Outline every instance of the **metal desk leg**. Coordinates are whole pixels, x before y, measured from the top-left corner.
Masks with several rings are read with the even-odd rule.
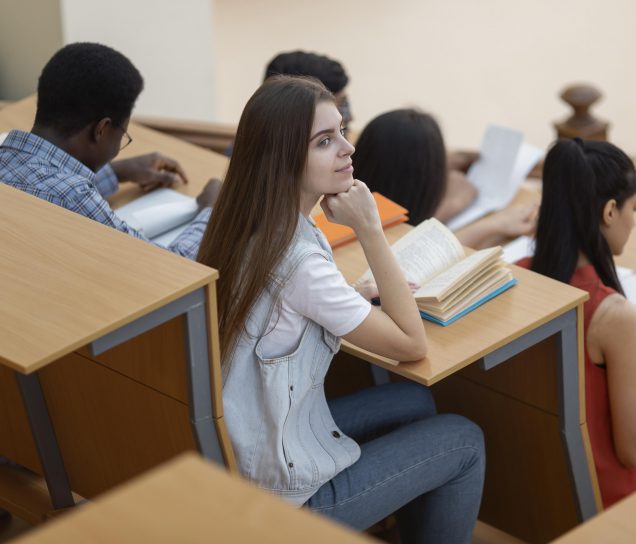
[[[185,324],[187,343],[188,382],[190,401],[189,409],[191,426],[199,449],[203,456],[223,465],[224,461],[212,415],[211,381],[208,352],[207,327],[205,304],[201,303],[187,310]]]
[[[560,409],[559,418],[563,444],[569,461],[570,473],[577,501],[579,517],[584,521],[597,514],[597,508],[581,431],[581,425],[579,419],[579,377],[577,331],[577,317],[576,310],[571,310],[567,315],[567,322],[557,335],[559,400]]]
[[[98,355],[153,328],[158,326],[175,317],[185,314],[185,331],[187,343],[187,366],[190,404],[189,408],[191,425],[200,453],[206,457],[223,464],[223,459],[213,418],[212,407],[207,334],[207,322],[205,308],[206,299],[204,289],[200,288],[94,341],[91,345],[92,355]]]
[[[42,465],[53,507],[59,509],[74,506],[74,502],[65,468],[43,394],[40,382],[37,373],[26,375],[16,373],[16,377],[26,410],[39,458]]]
[[[579,378],[577,332],[577,310],[573,309],[487,355],[479,362],[484,371],[492,368],[550,336],[555,335],[557,340],[557,362],[560,430],[576,501],[579,517],[583,521],[596,514],[597,509],[584,446],[579,418]]]

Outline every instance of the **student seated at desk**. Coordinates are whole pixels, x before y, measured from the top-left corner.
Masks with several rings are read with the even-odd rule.
[[[542,198],[536,236],[535,256],[517,263],[535,271],[587,291],[590,296],[584,307],[586,413],[591,445],[604,506],[609,506],[636,490],[636,338],[636,308],[624,297],[612,256],[621,254],[634,225],[634,213],[636,206],[636,174],[631,158],[608,142],[584,141],[578,139],[558,141],[549,152],[544,162]]]
[[[278,76],[268,79],[249,100],[243,112],[228,173],[202,244],[198,260],[219,269],[218,296],[224,383],[224,413],[241,473],[264,489],[358,529],[364,529],[396,511],[404,542],[468,543],[478,513],[484,474],[483,437],[478,427],[458,415],[437,415],[429,390],[414,383],[392,383],[326,402],[324,390],[324,378],[342,337],[366,349],[403,361],[425,357],[427,346],[425,330],[410,291],[385,238],[374,201],[367,187],[352,177],[351,156],[355,148],[342,135],[342,118],[335,105],[333,95],[315,79]],[[323,194],[322,206],[329,219],[354,228],[378,284],[383,308],[373,307],[346,282],[334,263],[329,245],[308,215]]]
[[[39,77],[37,111],[32,132],[11,131],[0,147],[0,181],[14,187],[146,241],[144,235],[115,216],[105,198],[117,191],[119,181],[136,181],[146,190],[186,180],[180,166],[174,161],[157,153],[109,163],[131,141],[127,128],[134,104],[143,87],[143,79],[137,70],[125,56],[106,46],[90,43],[75,43],[62,48],[47,63]],[[201,211],[191,226],[168,247],[171,251],[190,258],[195,257],[220,184],[219,180],[212,180],[197,198]]]
[[[476,189],[459,170],[449,168],[447,157],[442,134],[437,122],[428,114],[412,109],[402,109],[388,112],[376,117],[363,130],[356,143],[356,154],[352,157],[356,175],[368,185],[370,189],[381,193],[409,210],[409,223],[416,225],[432,216],[445,222],[468,206],[475,197]],[[511,238],[530,233],[534,227],[535,208],[531,206],[511,206],[458,231],[457,235],[462,244],[474,248],[487,247],[501,237]]]

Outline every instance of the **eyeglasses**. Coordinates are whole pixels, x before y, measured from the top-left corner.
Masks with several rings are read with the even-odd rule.
[[[113,126],[122,130],[123,134],[122,139],[120,145],[120,151],[132,143],[132,138],[124,128],[118,124],[113,123]]]

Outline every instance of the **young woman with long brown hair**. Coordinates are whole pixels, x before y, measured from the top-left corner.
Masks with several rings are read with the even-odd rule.
[[[373,199],[366,186],[352,177],[351,156],[355,148],[341,134],[341,118],[331,94],[316,80],[279,75],[266,81],[249,100],[240,119],[234,151],[226,179],[202,245],[199,261],[219,269],[219,321],[223,359],[225,415],[241,473],[264,489],[359,529],[365,529],[392,512],[397,512],[403,542],[469,542],[479,507],[484,471],[483,439],[479,428],[460,416],[437,414],[428,389],[411,383],[389,384],[327,402],[322,381],[342,337],[370,351],[400,360],[420,359],[426,355],[426,335],[412,295],[384,236]],[[354,228],[377,282],[383,308],[373,307],[346,282],[334,264],[329,245],[308,216],[323,194],[322,206],[329,219]]]

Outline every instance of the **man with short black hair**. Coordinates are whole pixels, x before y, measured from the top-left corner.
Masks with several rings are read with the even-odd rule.
[[[0,147],[0,181],[138,238],[148,240],[145,236],[117,217],[105,199],[116,191],[120,181],[134,181],[146,190],[187,180],[178,162],[156,153],[109,163],[131,140],[127,129],[134,104],[143,87],[143,80],[139,72],[125,56],[109,47],[93,43],[74,43],[61,48],[47,63],[39,77],[37,109],[34,125],[30,133],[12,129]],[[212,180],[197,198],[201,210],[192,224],[167,249],[189,258],[195,258],[220,184],[219,180]]]
[[[289,52],[280,53],[273,58],[266,67],[264,79],[277,75],[311,76],[321,81],[334,96],[336,105],[342,116],[342,121],[344,129],[353,120],[346,90],[349,79],[341,63],[324,55],[298,50]]]

